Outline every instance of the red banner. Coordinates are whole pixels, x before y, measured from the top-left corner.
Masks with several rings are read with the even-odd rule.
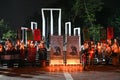
[[[34,32],[34,40],[36,41],[40,41],[41,39],[41,34],[40,29],[35,29]]]
[[[113,27],[107,27],[107,39],[113,39],[114,35],[113,31]]]

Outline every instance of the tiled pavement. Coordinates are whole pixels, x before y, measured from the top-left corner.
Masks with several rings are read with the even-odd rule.
[[[42,68],[40,67],[31,67],[15,68],[0,68],[0,80],[120,80],[120,67],[115,67],[110,65],[104,66],[106,65],[98,65],[94,66],[86,67],[86,69],[87,70],[83,71],[81,66],[54,66]]]

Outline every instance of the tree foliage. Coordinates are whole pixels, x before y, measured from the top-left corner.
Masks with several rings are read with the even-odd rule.
[[[114,33],[115,35],[113,36],[118,37],[120,37],[119,33],[120,35],[120,8],[117,8],[114,14],[113,16],[112,14],[112,16],[108,18],[108,23],[109,25],[114,27]]]
[[[69,5],[67,6],[70,6],[66,8],[68,9],[62,9],[64,13],[63,15],[64,17],[62,18],[68,18],[70,22],[71,20],[73,25],[72,24],[73,29],[75,26],[83,26],[89,28],[90,32],[89,30],[91,36],[95,39],[92,40],[97,40],[97,41],[99,40],[100,30],[101,25],[99,24],[95,24],[96,20],[96,13],[100,11],[101,11],[102,8],[104,3],[103,4],[102,0],[69,0],[72,1],[72,6],[70,2],[69,1]]]
[[[74,19],[77,17],[78,17],[83,20],[83,24],[88,26],[92,26],[95,21],[96,21],[96,16],[95,18],[96,12],[101,11],[103,3],[102,0],[74,0],[74,5],[73,3],[72,12],[73,13],[72,18],[74,23]]]
[[[104,27],[100,27],[102,26],[99,24],[94,24],[93,26],[89,27],[90,36],[91,36],[94,41],[99,41],[100,39],[100,29]]]
[[[6,39],[15,38],[15,34],[16,35],[14,31],[7,25],[3,19],[0,19],[0,39]]]
[[[8,28],[9,28],[7,24],[6,25],[3,19],[0,19],[0,39],[2,39],[3,33],[7,32]]]
[[[16,35],[12,30],[8,30],[5,34],[4,32],[2,39],[15,39]]]

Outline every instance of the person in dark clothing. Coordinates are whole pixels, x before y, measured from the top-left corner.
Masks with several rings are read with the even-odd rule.
[[[25,47],[23,41],[20,46],[20,56],[19,54],[20,60],[20,67],[23,67],[25,64]]]
[[[0,65],[2,65],[2,55],[4,55],[5,50],[2,44],[0,44]]]
[[[44,66],[46,65],[47,56],[47,52],[46,48],[44,44],[44,41],[41,41],[38,46],[38,51],[40,63],[43,67]]]

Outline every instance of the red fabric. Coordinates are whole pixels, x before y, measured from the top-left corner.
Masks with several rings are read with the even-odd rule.
[[[41,39],[41,34],[40,29],[35,29],[34,32],[34,40],[36,41],[40,41]]]
[[[36,58],[36,48],[29,48],[28,53],[28,60],[27,58],[28,62],[34,62]]]
[[[82,56],[82,61],[85,62],[86,62],[86,55],[84,53]]]
[[[25,56],[24,49],[21,49],[20,52],[20,59],[24,60],[25,58]]]
[[[93,57],[94,51],[92,50],[90,50],[90,59],[94,58]]]
[[[109,39],[113,39],[114,35],[113,37],[113,27],[107,27],[107,38]]]

